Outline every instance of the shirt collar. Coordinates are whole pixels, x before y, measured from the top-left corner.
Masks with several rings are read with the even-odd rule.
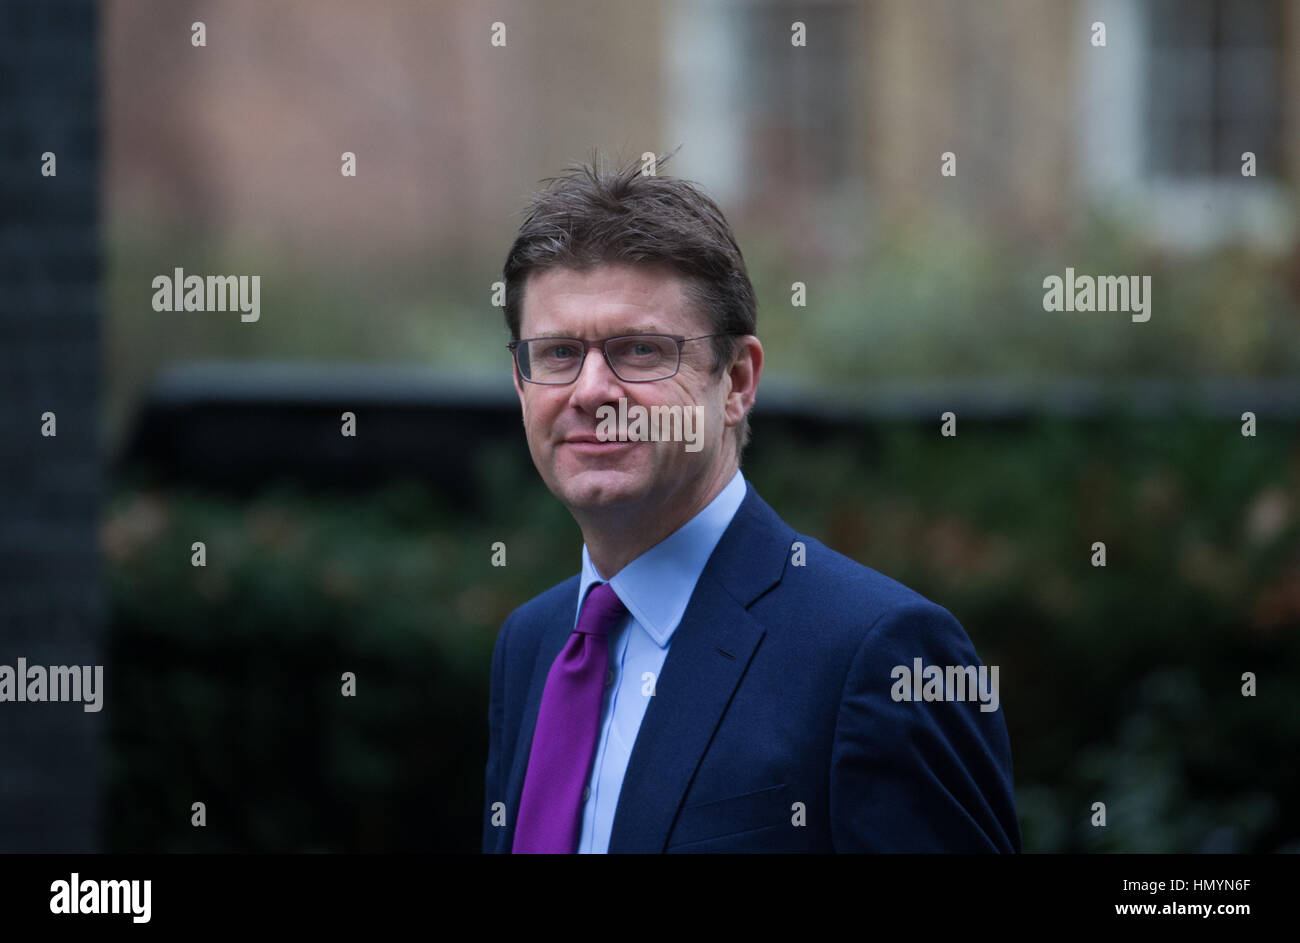
[[[738,468],[732,479],[704,509],[676,531],[629,563],[608,581],[629,612],[661,648],[667,646],[684,613],[705,565],[745,497],[747,490],[746,482]],[[591,585],[602,581],[590,559],[585,542],[582,549],[582,568],[578,599],[579,609]]]

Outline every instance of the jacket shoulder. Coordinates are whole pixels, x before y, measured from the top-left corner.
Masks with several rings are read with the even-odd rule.
[[[815,538],[797,533],[795,540],[803,545],[802,565],[796,565],[795,553],[787,564],[780,586],[781,608],[806,614],[804,621],[815,623],[819,635],[839,638],[845,644],[854,646],[879,626],[891,622],[914,625],[920,632],[939,628],[954,641],[966,642],[965,632],[951,612],[903,583],[831,549]]]
[[[970,636],[950,611],[899,581],[826,546],[814,537],[795,535],[803,545],[802,567],[791,554],[778,588],[759,601],[760,618],[769,631],[785,637],[805,650],[815,650],[827,658],[827,666],[845,667],[867,645],[877,657],[898,659],[920,653],[945,662],[968,662],[977,657]]]
[[[827,634],[859,639],[882,616],[889,614],[905,619],[916,616],[936,620],[952,619],[951,614],[909,587],[832,549],[814,537],[795,531],[752,487],[717,550],[712,572],[743,606],[774,617],[776,624],[798,625],[826,639]]]

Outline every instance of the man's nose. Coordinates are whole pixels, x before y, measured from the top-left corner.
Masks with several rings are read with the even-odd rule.
[[[583,366],[573,385],[572,399],[575,405],[592,409],[618,398],[622,391],[618,377],[613,373],[600,348],[593,346],[587,350]]]

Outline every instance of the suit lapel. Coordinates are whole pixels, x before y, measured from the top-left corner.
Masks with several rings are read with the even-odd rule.
[[[685,793],[709,742],[765,631],[709,578],[702,576],[680,625],[675,630],[668,655],[638,733],[622,785],[608,851],[661,853]]]
[[[673,635],[668,654],[633,747],[619,798],[608,851],[662,853],[690,783],[765,631],[747,611],[748,605],[780,581],[794,532],[761,500],[750,484],[744,500],[701,575],[682,620]]]

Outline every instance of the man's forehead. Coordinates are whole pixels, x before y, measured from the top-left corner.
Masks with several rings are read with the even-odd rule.
[[[658,265],[603,264],[587,269],[560,267],[531,272],[524,286],[522,319],[542,328],[542,323],[558,319],[609,317],[629,319],[627,329],[637,331],[667,327],[667,321],[679,325],[694,322],[686,289],[686,280],[673,269]]]

